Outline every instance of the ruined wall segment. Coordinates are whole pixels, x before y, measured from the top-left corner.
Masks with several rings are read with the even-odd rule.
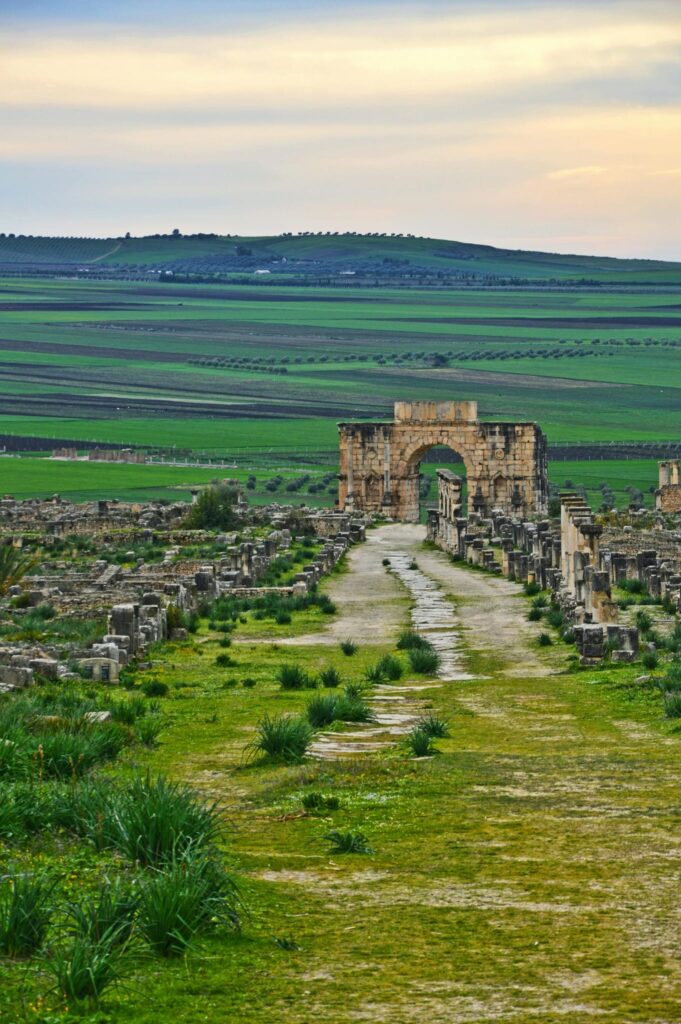
[[[477,417],[477,403],[470,401],[452,402],[396,402],[393,422],[339,423],[340,471],[339,505],[342,509],[384,514],[401,521],[419,521],[419,464],[426,451],[437,446],[447,446],[461,455],[467,471],[470,510],[487,515],[493,508],[519,515],[545,512],[547,504],[546,438],[535,423],[503,423],[481,422]]]
[[[681,512],[681,466],[679,460],[671,460],[658,463],[659,477],[659,485],[656,494],[656,509],[665,514],[673,514]]]

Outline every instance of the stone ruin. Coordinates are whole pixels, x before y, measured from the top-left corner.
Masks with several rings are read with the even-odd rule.
[[[494,509],[490,516],[462,516],[460,498],[462,480],[446,470],[438,471],[439,507],[428,511],[427,538],[457,558],[522,583],[535,583],[551,592],[574,632],[581,664],[597,663],[609,652],[613,661],[631,661],[639,654],[638,629],[619,623],[618,609],[612,598],[612,586],[626,580],[640,580],[653,597],[665,600],[681,612],[681,534],[670,529],[640,530],[629,525],[614,527],[597,524],[590,508],[580,496],[571,493],[561,494],[561,524],[545,518],[522,519]]]
[[[49,545],[51,538],[75,535],[130,544],[142,540],[165,545],[163,561],[147,564],[141,559],[127,567],[95,559],[86,567],[45,561],[42,572],[26,576],[20,585],[10,588],[9,597],[23,596],[30,607],[49,603],[60,616],[107,618],[107,632],[87,649],[70,648],[64,657],[64,644],[23,642],[0,643],[0,692],[32,685],[35,675],[51,680],[71,677],[74,665],[95,680],[114,683],[130,659],[144,657],[151,644],[168,638],[167,606],[174,605],[182,612],[192,612],[202,603],[226,595],[245,597],[275,591],[281,594],[305,595],[335,566],[351,544],[364,539],[364,516],[278,505],[254,509],[241,506],[245,529],[271,527],[265,536],[236,543],[236,535],[183,530],[177,506],[97,502],[73,507],[57,498],[44,502],[20,502],[9,499],[0,502],[0,539],[21,545],[22,539],[39,537]],[[325,541],[310,563],[302,566],[289,587],[263,587],[260,582],[274,559],[291,546],[291,525]],[[182,556],[183,544],[217,541],[224,549],[213,561]],[[186,516],[186,503],[179,510]]]
[[[670,460],[658,463],[659,475],[659,485],[656,491],[656,507],[662,514],[673,514],[681,512],[681,485],[680,464],[679,460]]]
[[[525,516],[546,511],[548,495],[546,437],[535,423],[480,422],[477,415],[477,403],[472,401],[448,401],[444,402],[395,402],[393,422],[340,423],[339,427],[340,443],[339,505],[342,509],[382,514],[393,519],[415,522],[419,521],[419,464],[426,451],[437,446],[446,446],[459,453],[466,466],[471,512],[486,516],[496,507],[508,514]]]

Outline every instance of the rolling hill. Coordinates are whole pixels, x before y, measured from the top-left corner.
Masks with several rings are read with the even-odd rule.
[[[418,282],[529,283],[596,283],[606,285],[681,284],[681,263],[513,250],[447,240],[394,235],[305,234],[249,237],[208,234],[107,238],[70,238],[0,235],[0,272],[21,275],[73,272],[96,276],[124,277],[138,274],[193,279],[274,277],[281,283],[323,279]]]

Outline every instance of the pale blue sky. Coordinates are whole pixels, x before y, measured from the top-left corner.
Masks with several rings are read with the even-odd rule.
[[[569,4],[543,0],[449,0],[414,3],[373,0],[359,4],[254,0],[247,2],[125,0],[24,1],[0,16],[0,230],[29,233],[98,234],[170,230],[264,233],[286,230],[370,230],[403,231],[516,247],[681,259],[677,225],[681,220],[681,4],[651,0],[592,0]]]

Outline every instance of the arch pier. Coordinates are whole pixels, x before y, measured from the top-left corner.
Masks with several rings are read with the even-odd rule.
[[[341,509],[381,512],[395,519],[416,522],[419,518],[419,465],[424,453],[433,447],[446,446],[461,454],[466,467],[470,511],[488,516],[493,508],[521,516],[546,512],[548,498],[546,437],[535,423],[480,422],[477,416],[477,401],[427,402],[395,402],[393,422],[339,423],[340,447],[339,502]]]

